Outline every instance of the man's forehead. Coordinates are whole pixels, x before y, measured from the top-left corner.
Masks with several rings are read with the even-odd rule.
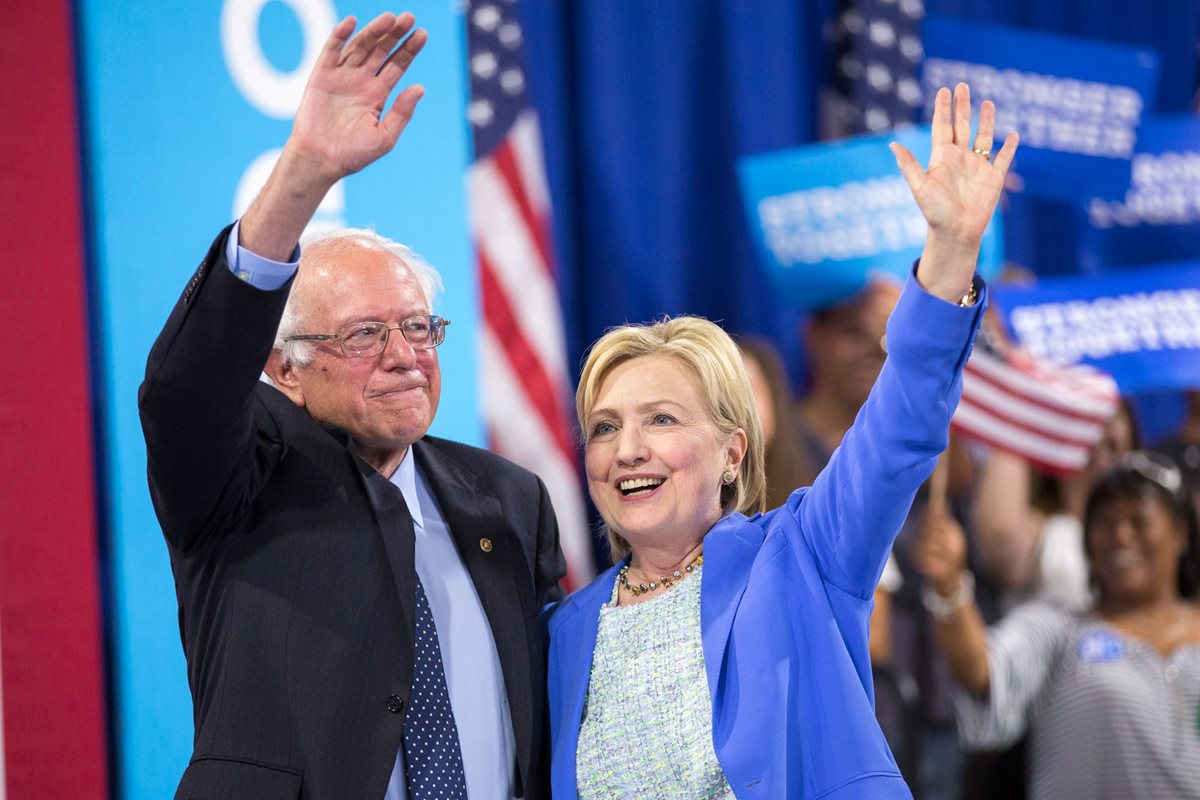
[[[301,301],[311,322],[338,325],[357,320],[372,319],[387,321],[404,316],[429,313],[429,304],[422,287],[412,270],[394,253],[361,246],[345,247],[338,243],[315,254],[311,260],[301,262],[301,277],[293,291],[299,290],[302,294]]]
[[[302,273],[306,272],[318,279],[332,279],[352,274],[374,275],[392,273],[412,277],[412,271],[398,254],[381,247],[349,239],[332,239],[319,241],[308,245],[302,252],[299,267]]]

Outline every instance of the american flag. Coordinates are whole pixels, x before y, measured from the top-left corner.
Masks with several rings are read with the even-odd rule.
[[[472,233],[475,241],[482,302],[481,364],[482,404],[491,449],[538,474],[546,484],[557,513],[561,543],[568,566],[567,589],[581,586],[594,575],[594,561],[575,452],[565,341],[551,235],[551,213],[538,121],[526,87],[521,30],[514,0],[471,0],[467,6],[469,94],[468,117],[473,129],[474,159],[468,171]]]
[[[981,336],[964,370],[963,397],[951,423],[955,432],[1026,458],[1033,466],[1052,474],[1065,474],[1082,469],[1117,407],[1119,394],[1111,376],[1086,366],[1061,366],[1035,358],[1003,341],[998,335]],[[916,75],[924,55],[920,37],[920,23],[925,14],[924,0],[841,0],[837,17],[826,32],[835,57],[832,82],[823,102],[822,133],[827,138],[865,133],[878,133],[913,122],[925,101]]]
[[[830,90],[824,94],[822,105],[822,137],[827,139],[867,133],[878,133],[914,122],[923,102],[922,89],[915,76],[924,54],[918,26],[925,13],[924,0],[841,0],[836,20],[830,22],[824,34],[832,47],[834,66]]]
[[[965,436],[1025,458],[1037,469],[1060,476],[1081,470],[1087,463],[1091,449],[1103,436],[1106,426],[1116,413],[1120,396],[1114,379],[1106,373],[1085,365],[1062,366],[1033,356],[1019,349],[989,339],[984,329],[964,369],[962,398],[952,420],[952,428]]]

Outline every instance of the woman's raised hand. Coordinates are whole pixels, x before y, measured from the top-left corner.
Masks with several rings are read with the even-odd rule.
[[[932,145],[928,169],[923,169],[912,153],[898,143],[891,143],[891,149],[929,228],[925,247],[917,273],[918,280],[927,291],[950,301],[957,301],[970,287],[983,234],[999,200],[1007,172],[1017,148],[1018,137],[1015,132],[1009,133],[998,153],[991,158],[995,120],[995,105],[987,100],[981,106],[978,130],[972,142],[970,92],[966,83],[956,85],[953,98],[949,89],[941,88],[936,95],[932,127]]]

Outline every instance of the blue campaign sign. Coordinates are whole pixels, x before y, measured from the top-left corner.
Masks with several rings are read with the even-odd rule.
[[[1033,353],[1063,364],[1087,363],[1111,373],[1124,394],[1178,390],[1200,387],[1200,260],[1160,266],[1124,269],[1100,276],[1047,279],[1033,286],[995,286],[992,295],[1014,337]]]
[[[119,796],[131,800],[171,797],[191,751],[192,719],[170,565],[146,486],[145,448],[137,416],[136,395],[151,343],[216,233],[249,205],[285,140],[314,56],[337,20],[353,12],[361,23],[394,6],[373,0],[336,4],[331,0],[202,0],[183,4],[97,0],[79,4],[81,63],[89,176],[98,366],[106,498],[115,719],[114,756]],[[403,83],[421,82],[428,90],[395,153],[335,187],[317,215],[317,224],[374,225],[378,231],[410,245],[441,270],[448,291],[435,308],[455,323],[439,353],[445,381],[434,433],[477,444],[485,437],[476,407],[476,283],[464,202],[464,172],[469,158],[463,22],[456,5],[439,0],[415,0],[407,4],[431,38]]]
[[[1200,258],[1200,118],[1190,114],[1151,118],[1142,126],[1133,158],[1132,177],[1124,196],[1117,200],[1093,199],[1086,204],[1087,221],[1082,238],[1082,260],[1088,271],[1100,271],[1106,267]]]
[[[930,129],[923,127],[880,136],[868,136],[743,158],[738,164],[745,210],[760,257],[769,275],[797,306],[811,309],[824,307],[857,293],[873,271],[905,278],[922,249],[928,227],[887,145],[898,140],[924,162],[930,150]],[[984,235],[979,270],[986,278],[998,271],[1003,259],[998,212]]]
[[[997,143],[1011,130],[1019,132],[1022,144],[1013,168],[1024,180],[1025,191],[1041,196],[1064,198],[1090,197],[1120,198],[1129,184],[1130,163],[1141,124],[1151,112],[1159,77],[1159,58],[1152,50],[930,16],[922,24],[925,53],[922,74],[926,119],[931,118],[935,90],[962,81],[971,85],[973,106],[989,98],[997,105]]]

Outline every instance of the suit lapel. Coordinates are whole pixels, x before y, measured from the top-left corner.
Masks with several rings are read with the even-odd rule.
[[[475,476],[462,468],[426,442],[413,445],[418,465],[424,472],[428,486],[436,497],[444,518],[485,611],[499,657],[513,724],[515,741],[523,781],[528,782],[533,743],[533,684],[540,681],[545,672],[540,668],[534,673],[530,659],[530,639],[526,621],[532,618],[537,623],[531,576],[510,534],[498,499],[477,489]]]
[[[706,536],[704,543],[704,572],[701,590],[701,628],[705,667],[714,709],[719,707],[717,692],[726,647],[737,607],[748,583],[751,568],[765,538],[765,534],[761,526],[750,524],[743,516],[735,515],[720,521]]]

